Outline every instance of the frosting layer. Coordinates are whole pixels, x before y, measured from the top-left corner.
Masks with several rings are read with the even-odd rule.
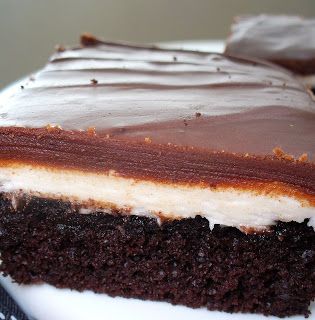
[[[303,222],[305,218],[310,218],[309,224],[315,227],[315,203],[311,204],[306,200],[302,200],[297,197],[276,193],[279,187],[276,183],[270,188],[256,192],[250,189],[241,189],[230,187],[213,188],[200,185],[176,184],[169,184],[158,182],[139,180],[121,177],[114,172],[109,172],[105,174],[87,173],[71,170],[59,170],[40,167],[18,165],[0,169],[0,178],[2,191],[15,194],[13,205],[18,205],[18,200],[19,193],[57,199],[69,200],[80,206],[80,213],[87,213],[96,209],[107,212],[113,210],[118,210],[127,214],[152,216],[161,219],[181,219],[200,215],[208,219],[212,228],[216,224],[238,227],[245,231],[253,229],[263,229],[280,221],[288,222],[292,221]]]
[[[201,148],[211,151],[220,151],[259,155],[271,154],[274,147],[281,147],[284,151],[297,157],[306,152],[311,160],[315,155],[314,139],[315,113],[314,102],[303,86],[288,73],[278,67],[257,61],[228,57],[218,54],[176,50],[172,50],[104,42],[88,36],[83,36],[81,47],[59,51],[53,55],[46,67],[24,83],[10,98],[0,100],[0,127],[9,127],[42,128],[48,125],[56,125],[67,131],[93,130],[98,137],[109,137],[118,140],[151,141],[152,145],[163,144]]]

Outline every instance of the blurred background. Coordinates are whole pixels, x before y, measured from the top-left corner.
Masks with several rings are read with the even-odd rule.
[[[315,0],[0,0],[0,88],[17,79],[39,68],[45,63],[57,44],[77,44],[79,35],[83,32],[90,32],[105,39],[114,40],[124,40],[142,42],[153,42],[194,39],[224,39],[228,34],[232,17],[239,14],[278,13],[296,14],[306,16],[315,16]]]

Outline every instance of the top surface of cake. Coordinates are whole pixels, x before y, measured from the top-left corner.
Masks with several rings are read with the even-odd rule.
[[[227,42],[226,53],[236,55],[260,58],[277,63],[299,74],[315,74],[315,19],[308,19],[297,16],[275,15],[259,15],[257,16],[245,16],[237,17],[232,25],[231,34]]]
[[[278,146],[297,157],[306,152],[311,160],[315,155],[314,132],[315,114],[314,103],[304,87],[281,69],[261,62],[226,57],[220,54],[170,50],[102,42],[93,38],[83,37],[82,47],[61,51],[54,54],[45,68],[32,77],[8,100],[1,103],[0,110],[0,127],[13,127],[42,128],[48,125],[59,126],[65,130],[86,130],[93,127],[98,136],[110,136],[117,139],[130,139],[134,141],[144,141],[147,137],[155,144],[169,144],[202,148],[211,151],[221,151],[261,155],[272,154],[272,150]]]
[[[299,82],[283,69],[260,61],[229,57],[215,53],[204,53],[104,42],[87,35],[82,37],[81,47],[70,49],[60,48],[41,71],[23,82],[10,97],[0,100],[0,192],[21,191],[47,197],[74,199],[88,206],[117,208],[133,213],[172,217],[207,216],[211,222],[235,226],[265,226],[276,221],[301,221],[314,216],[315,198],[315,106],[311,96]]]

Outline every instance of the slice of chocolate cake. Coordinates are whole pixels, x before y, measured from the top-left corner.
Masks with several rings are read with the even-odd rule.
[[[232,26],[230,35],[227,41],[225,53],[228,54],[260,58],[280,65],[292,71],[301,77],[301,78],[308,86],[315,87],[315,19],[308,19],[297,16],[275,15],[259,15],[257,16],[244,16],[236,17]]]
[[[93,291],[118,296],[167,301],[176,304],[233,312],[252,312],[283,317],[296,314],[309,315],[308,307],[315,294],[315,103],[302,85],[282,69],[270,64],[211,53],[202,53],[104,42],[85,34],[80,47],[72,49],[61,49],[53,55],[46,67],[17,88],[14,94],[0,102],[0,234],[1,270],[19,283],[27,284],[45,282],[58,287]]]

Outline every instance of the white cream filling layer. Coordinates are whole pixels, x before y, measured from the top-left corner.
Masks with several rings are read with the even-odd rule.
[[[307,205],[297,199],[279,195],[258,194],[254,192],[230,188],[226,189],[214,189],[195,186],[190,186],[143,181],[120,177],[112,173],[107,174],[85,173],[74,171],[41,168],[24,165],[26,166],[6,167],[0,168],[0,192],[23,192],[43,196],[73,200],[84,203],[91,204],[91,200],[105,211],[112,206],[127,211],[131,214],[170,218],[185,218],[200,215],[208,219],[211,227],[215,224],[219,224],[241,228],[245,227],[262,228],[273,224],[278,220],[286,222],[291,221],[301,222],[306,218],[310,218],[309,224],[315,228],[315,207]],[[95,209],[93,206],[82,211],[82,213]]]

